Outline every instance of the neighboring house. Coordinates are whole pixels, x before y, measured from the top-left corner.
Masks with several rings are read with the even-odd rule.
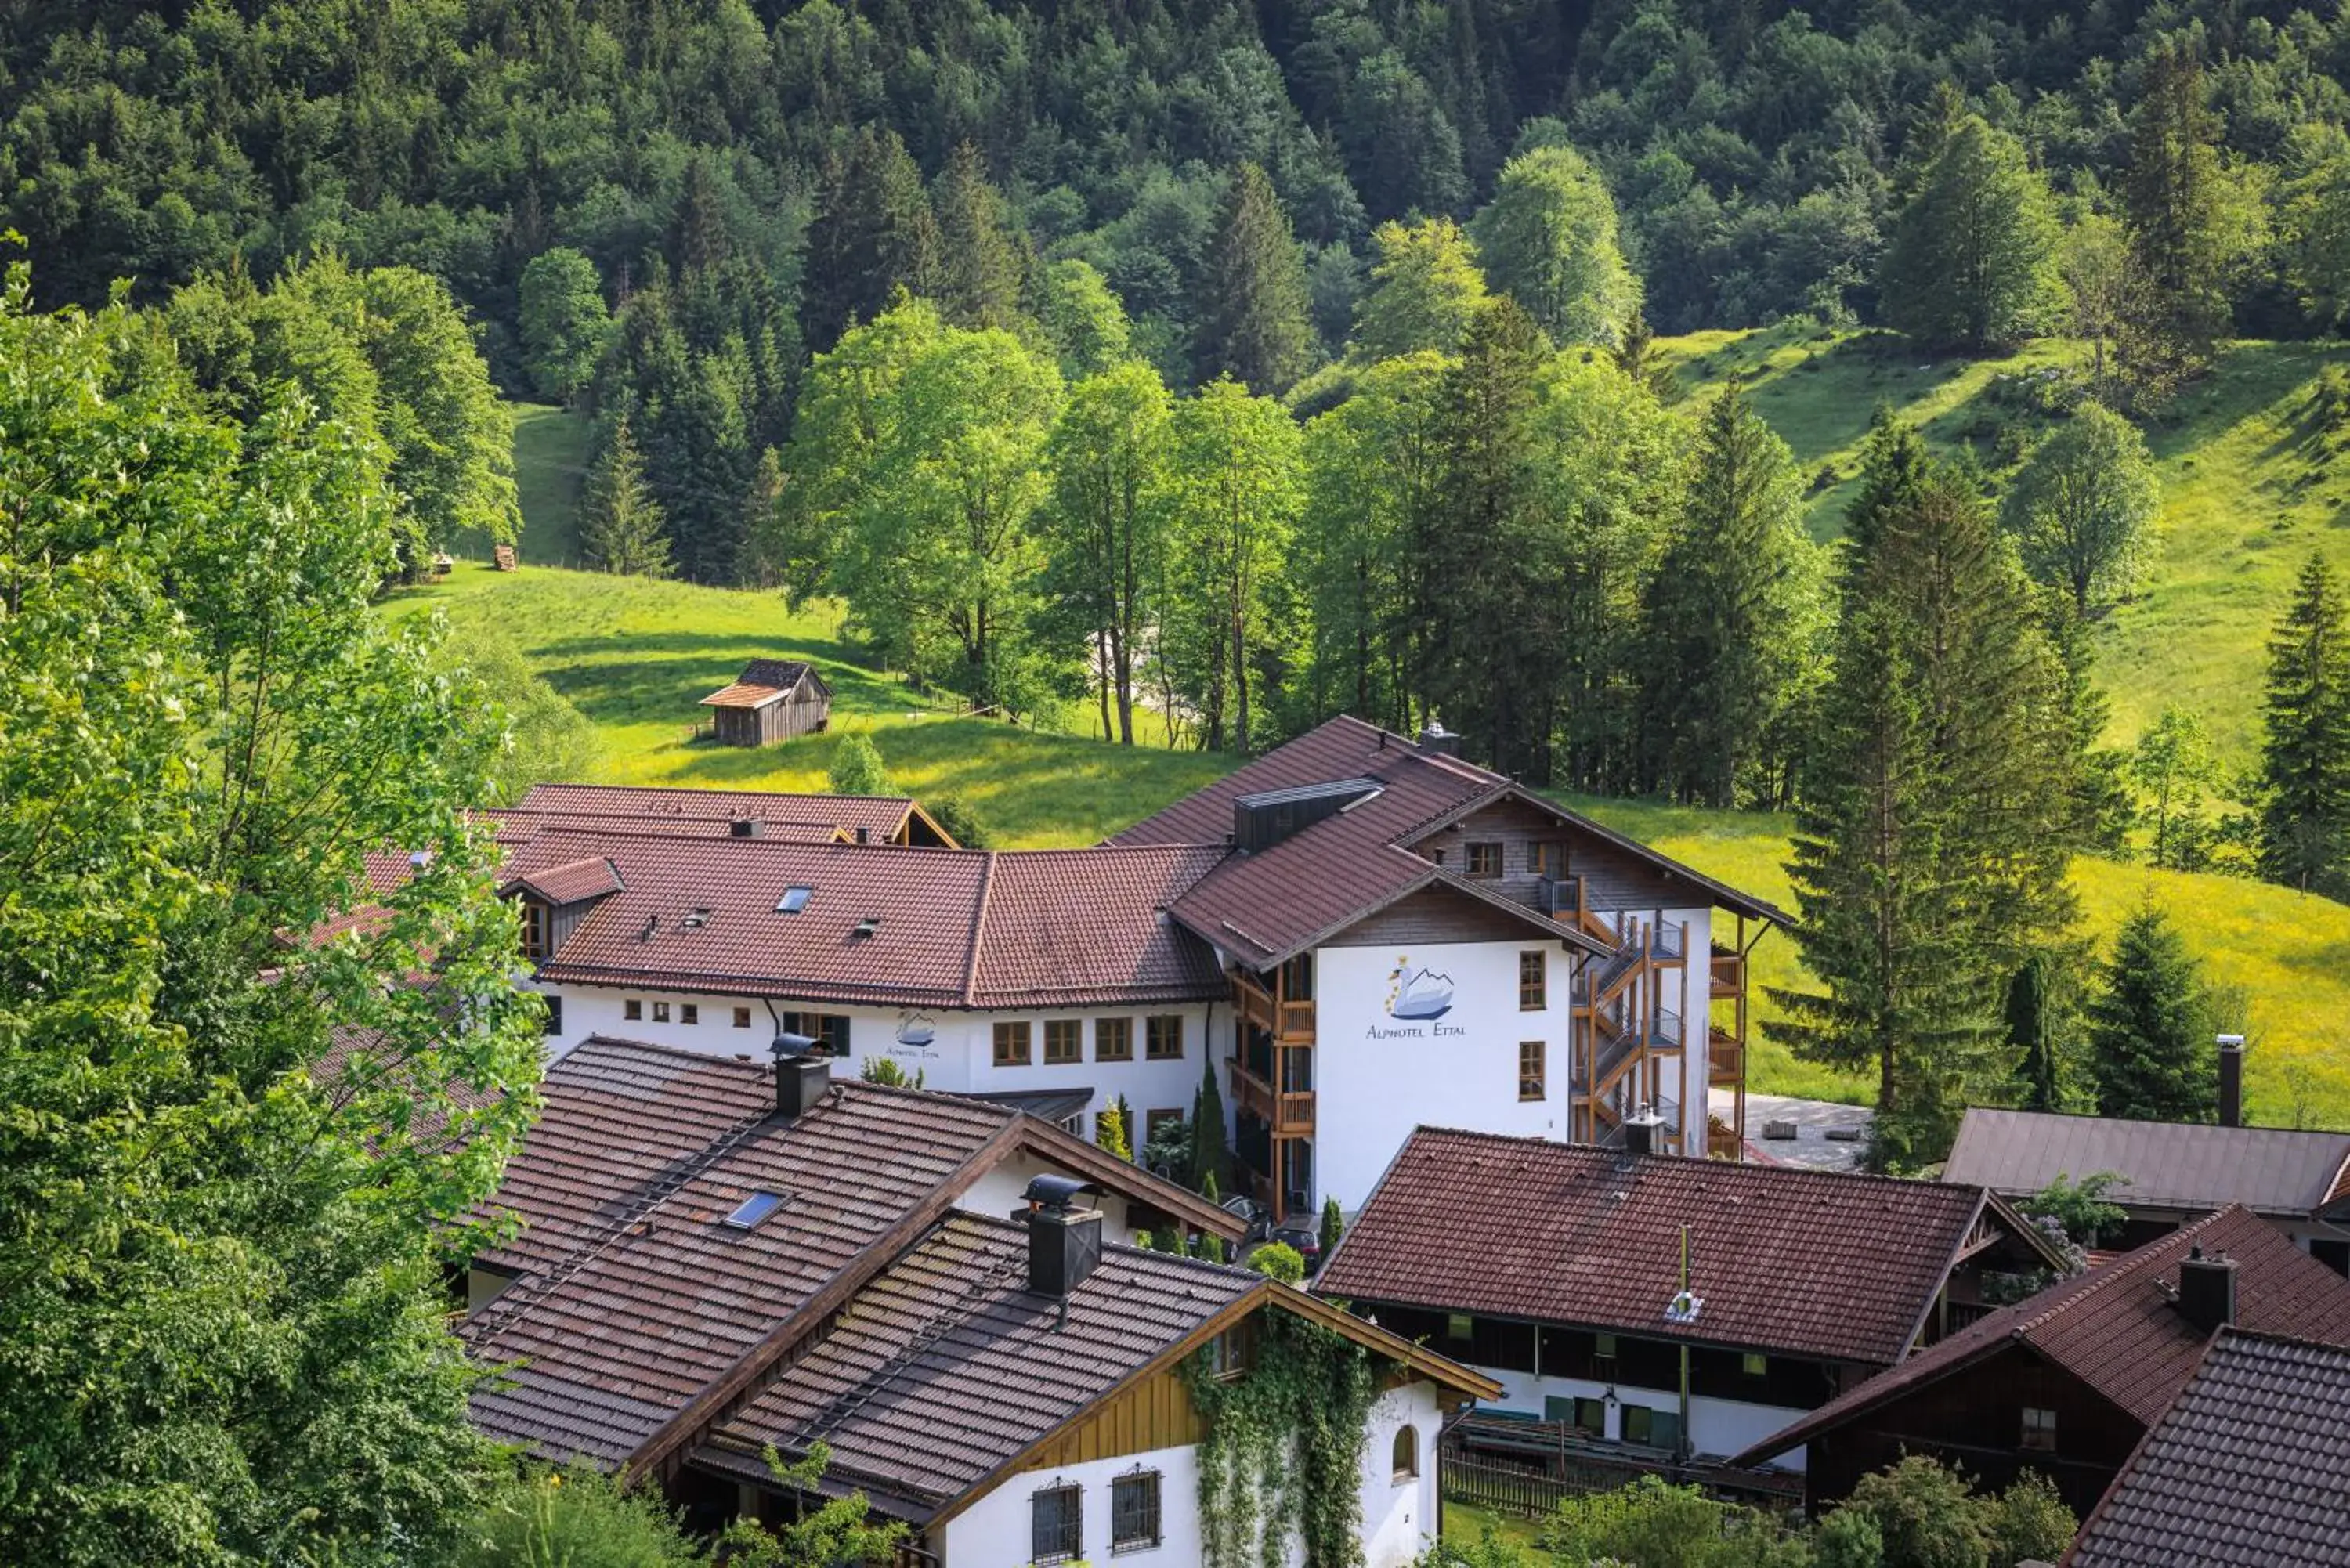
[[[1746,953],[1782,913],[1456,755],[1458,738],[1431,728],[1415,742],[1350,718],[1336,718],[1114,837],[1113,846],[1229,845],[1231,852],[1170,904],[1171,918],[1215,950],[1230,978],[1239,1023],[1227,1099],[1234,1108],[1234,1148],[1262,1201],[1294,1217],[1334,1196],[1345,1209],[1359,1204],[1412,1127],[1425,1121],[1591,1142],[1614,1141],[1642,1106],[1662,1113],[1668,1146],[1690,1152],[1741,1153],[1747,1014]],[[1731,1125],[1710,1134],[1707,1088],[1733,1087]]]
[[[831,689],[806,661],[753,659],[743,668],[735,681],[701,700],[701,705],[712,709],[714,735],[719,743],[752,747],[774,744],[801,735],[823,732],[828,725],[832,698]]]
[[[2131,1247],[2168,1233],[2192,1220],[2234,1202],[2258,1212],[2337,1274],[2350,1274],[2350,1133],[2137,1121],[1976,1107],[1967,1112],[1944,1172],[1948,1180],[1986,1186],[2012,1198],[2028,1197],[2061,1176],[2075,1180],[2106,1171],[2123,1179],[2106,1196],[2129,1216],[2116,1235],[2098,1238],[2104,1246]]]
[[[2337,1345],[2350,1345],[2350,1284],[2297,1249],[2251,1210],[2235,1205],[1965,1327],[1746,1450],[1735,1463],[1761,1463],[1800,1444],[1807,1448],[1806,1503],[1816,1511],[1846,1497],[1860,1477],[1918,1451],[1960,1465],[1991,1489],[2002,1488],[2027,1468],[2051,1476],[2076,1514],[2094,1507],[2137,1444],[2188,1383],[2212,1334],[2228,1325]]]
[[[1778,912],[1459,759],[1440,732],[1413,742],[1340,718],[1104,844],[1085,849],[984,852],[922,848],[926,820],[910,802],[546,784],[495,819],[504,857],[501,888],[517,900],[556,1053],[594,1033],[622,1034],[720,1054],[757,1054],[778,1031],[811,1036],[853,1064],[885,1056],[930,1087],[1002,1099],[1081,1129],[1122,1096],[1137,1148],[1186,1116],[1206,1069],[1219,1073],[1230,1141],[1254,1195],[1287,1218],[1359,1202],[1415,1124],[1436,1119],[1502,1132],[1613,1142],[1643,1106],[1663,1114],[1666,1147],[1740,1154],[1736,1126],[1710,1139],[1705,1086],[1725,1085],[1743,1106],[1747,950]]]
[[[788,1510],[794,1500],[763,1457],[804,1458],[820,1441],[832,1453],[824,1490],[862,1490],[876,1511],[913,1529],[903,1560],[959,1567],[1119,1555],[1183,1568],[1202,1563],[1198,1476],[1204,1426],[1183,1375],[1194,1355],[1243,1376],[1269,1314],[1284,1314],[1348,1336],[1373,1357],[1380,1386],[1367,1423],[1360,1479],[1367,1568],[1400,1568],[1436,1531],[1435,1438],[1452,1407],[1494,1390],[1487,1380],[1255,1273],[1132,1248],[1138,1227],[1232,1234],[1222,1211],[1030,1117],[967,1100],[830,1079],[822,1060],[791,1060],[772,1070],[632,1043],[590,1040],[550,1068],[541,1120],[511,1166],[499,1200],[524,1221],[515,1240],[481,1258],[462,1338],[476,1361],[515,1366],[506,1384],[475,1397],[476,1424],[540,1457],[657,1480],[696,1524]]]
[[[1497,1380],[1503,1391],[1489,1408],[1559,1425],[1544,1444],[1628,1444],[1665,1458],[1736,1454],[1893,1365],[1980,1306],[1986,1271],[2038,1272],[2064,1265],[2045,1239],[1994,1196],[1946,1184],[1636,1153],[1425,1127],[1408,1140],[1316,1278],[1315,1290]],[[1800,1446],[1778,1456],[1789,1469],[1803,1466]],[[1479,1429],[1508,1441],[1510,1428],[1481,1421]],[[1683,1348],[1688,1350],[1689,1397],[1680,1397]],[[1695,1304],[1676,1314],[1685,1289]]]
[[[2067,1568],[2340,1568],[2350,1551],[2350,1350],[2224,1328],[2215,1336],[2188,1384],[2139,1445],[2091,1514],[2064,1563]]]

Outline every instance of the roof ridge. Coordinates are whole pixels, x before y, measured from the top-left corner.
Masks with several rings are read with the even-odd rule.
[[[2028,1317],[2019,1317],[2011,1332],[2018,1336],[2033,1333],[2099,1296],[2117,1282],[2141,1281],[2150,1265],[2157,1272],[2171,1261],[2181,1241],[2188,1241],[2243,1205],[2232,1203],[2197,1219],[2059,1285],[2060,1297]],[[2018,1309],[2029,1303],[2017,1303]]]
[[[647,1052],[744,1072],[755,1076],[764,1075],[768,1069],[753,1060],[706,1052],[626,1036],[595,1033],[584,1038],[548,1068],[550,1074],[575,1059],[580,1053],[593,1046],[620,1047],[631,1053]]]
[[[1525,1144],[1576,1154],[1586,1154],[1618,1160],[1646,1160],[1666,1168],[1691,1168],[1742,1175],[1769,1171],[1771,1179],[1821,1180],[1832,1183],[1870,1183],[1893,1186],[1908,1192],[1988,1193],[1990,1189],[1978,1184],[1933,1181],[1868,1171],[1825,1170],[1794,1165],[1764,1165],[1758,1162],[1717,1160],[1697,1156],[1658,1154],[1640,1156],[1620,1149],[1548,1137],[1536,1134],[1506,1134],[1444,1125],[1423,1124],[1416,1127],[1411,1137],[1432,1133],[1493,1142]]]
[[[986,858],[974,907],[965,976],[962,992],[962,1004],[967,1007],[975,1005],[977,988],[976,983],[983,950],[992,888],[997,863],[997,851],[984,851]]]
[[[2021,1107],[1980,1106],[1967,1107],[1969,1115],[1996,1116],[2004,1117],[2050,1119],[2078,1123],[2103,1123],[2132,1127],[2199,1130],[2215,1134],[2256,1133],[2313,1137],[2329,1137],[2350,1141],[2350,1130],[2318,1128],[2293,1128],[2262,1126],[2178,1121],[2165,1119],[2110,1116],[2092,1112],[2036,1111]]]

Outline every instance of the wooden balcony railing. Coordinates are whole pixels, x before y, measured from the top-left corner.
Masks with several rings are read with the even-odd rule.
[[[1275,1136],[1308,1136],[1315,1132],[1315,1095],[1311,1091],[1278,1091],[1236,1058],[1229,1062],[1236,1108],[1253,1115],[1269,1126]]]
[[[1710,1030],[1708,1044],[1708,1082],[1712,1085],[1733,1085],[1742,1080],[1745,1075],[1744,1045],[1732,1034],[1717,1027]]]
[[[1736,996],[1744,991],[1746,981],[1744,956],[1715,945],[1710,955],[1711,995],[1719,998]]]
[[[1232,976],[1233,1004],[1243,1024],[1259,1027],[1284,1042],[1312,1042],[1315,1030],[1315,1011],[1313,1000],[1292,1000],[1274,994],[1244,975]]]

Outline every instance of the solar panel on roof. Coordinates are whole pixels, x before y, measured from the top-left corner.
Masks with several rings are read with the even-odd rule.
[[[775,908],[778,913],[797,913],[805,909],[813,890],[806,886],[795,886],[787,888],[778,900]]]
[[[721,1223],[726,1227],[747,1231],[754,1228],[768,1218],[785,1203],[785,1194],[762,1190],[750,1194]]]

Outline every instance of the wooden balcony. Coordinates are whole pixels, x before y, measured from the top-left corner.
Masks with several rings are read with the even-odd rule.
[[[1232,980],[1234,1008],[1243,1025],[1259,1027],[1284,1043],[1312,1043],[1315,1034],[1315,1011],[1313,1000],[1289,1000],[1265,989],[1245,974],[1235,973]]]
[[[1711,996],[1717,998],[1727,998],[1741,995],[1746,988],[1745,958],[1741,954],[1715,944],[1710,955]]]
[[[1252,1114],[1268,1125],[1275,1137],[1309,1136],[1315,1132],[1315,1095],[1311,1091],[1278,1091],[1235,1058],[1230,1064],[1236,1108]]]
[[[1715,1026],[1709,1031],[1708,1081],[1710,1085],[1732,1085],[1742,1082],[1745,1075],[1744,1045],[1734,1034]]]

